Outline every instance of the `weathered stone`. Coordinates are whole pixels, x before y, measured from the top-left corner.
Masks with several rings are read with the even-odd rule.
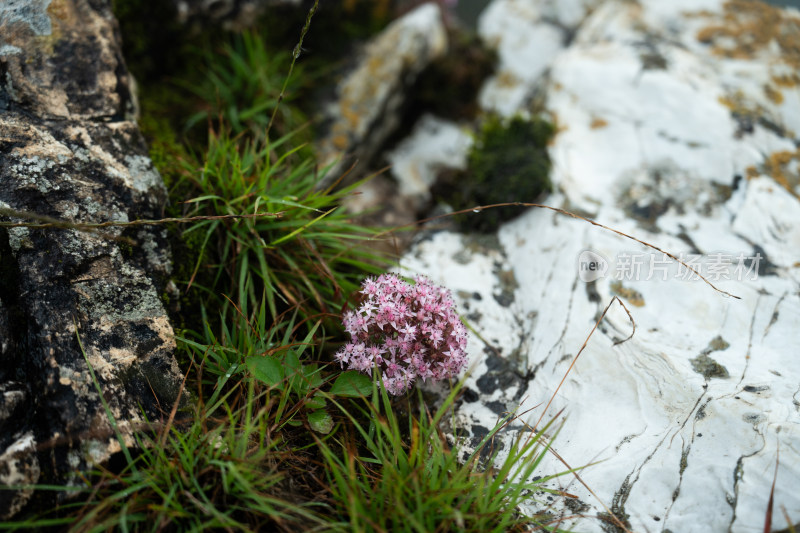
[[[468,131],[451,122],[440,119],[431,115],[423,115],[415,126],[411,135],[402,141],[387,157],[392,166],[390,171],[399,184],[399,194],[411,200],[421,201],[430,199],[430,189],[436,180],[437,173],[444,168],[463,170],[466,166],[467,155],[473,141]]]
[[[31,431],[20,434],[16,434],[11,437],[9,445],[3,447],[3,452],[0,456],[0,483],[4,486],[20,486],[33,485],[39,480],[40,474],[39,460],[36,451],[36,442]],[[0,506],[3,510],[3,517],[9,517],[18,513],[32,495],[33,488],[25,488],[15,491],[3,490],[0,494]]]
[[[447,38],[438,7],[428,2],[392,23],[380,34],[367,44],[362,57],[353,71],[348,74],[338,86],[338,99],[325,110],[326,121],[330,124],[328,134],[318,143],[322,166],[335,164],[328,173],[328,178],[335,178],[355,160],[367,162],[374,156],[376,151],[397,128],[401,120],[400,113],[406,98],[406,91],[414,82],[419,74],[431,61],[445,53],[447,46]]]
[[[40,119],[67,118],[79,120],[120,120],[133,110],[129,87],[130,81],[117,43],[116,26],[110,8],[97,9],[88,2],[37,0],[27,2],[15,0],[0,5],[0,56],[3,60],[0,81],[3,85],[1,101],[7,107],[14,102]]]
[[[484,86],[480,95],[481,106],[485,109],[507,116],[526,110],[531,100],[543,87],[546,73],[555,58],[568,44],[577,26],[600,0],[573,0],[553,2],[546,0],[497,0],[489,4],[479,19],[478,32],[487,44],[498,51],[499,63],[495,73]]]
[[[477,436],[494,425],[498,409],[518,407],[524,422],[534,426],[605,306],[618,296],[636,322],[635,336],[624,342],[634,329],[626,311],[614,302],[542,420],[564,408],[567,419],[553,446],[570,467],[588,466],[579,475],[595,495],[569,475],[548,484],[578,496],[577,503],[556,503],[551,512],[590,517],[561,527],[582,531],[629,531],[735,532],[762,531],[776,465],[772,525],[781,529],[800,520],[800,396],[798,392],[800,308],[797,286],[800,275],[800,153],[800,90],[797,75],[800,15],[751,1],[600,1],[586,18],[576,10],[574,35],[541,61],[512,62],[498,42],[501,61],[519,66],[518,78],[531,81],[505,89],[493,80],[486,84],[481,102],[487,109],[509,115],[528,112],[530,95],[541,90],[545,109],[556,119],[560,130],[550,148],[556,192],[546,203],[583,214],[689,260],[719,288],[742,298],[725,297],[695,277],[683,266],[629,239],[547,210],[533,210],[499,229],[496,246],[477,246],[469,236],[439,231],[416,244],[400,263],[409,270],[423,273],[453,290],[463,315],[480,334],[470,339],[473,373],[466,382],[469,393],[456,414],[467,435]],[[553,25],[537,1],[495,0],[484,16],[508,21],[530,11],[534,23],[508,23],[497,37],[510,43],[539,38],[529,32],[538,23]],[[583,282],[581,256],[588,250],[606,267]],[[550,455],[541,463],[541,476],[569,469]],[[519,435],[515,429],[498,438],[506,441]]]
[[[0,229],[0,374],[3,397],[0,407],[0,484],[63,483],[77,470],[106,459],[120,449],[89,372],[90,364],[121,431],[131,444],[134,427],[142,421],[142,407],[150,418],[158,418],[175,400],[181,375],[172,354],[176,343],[159,295],[169,279],[170,260],[165,231],[157,226],[108,227],[95,232],[20,226]],[[133,107],[129,77],[120,53],[117,26],[108,3],[85,0],[34,1],[0,5],[0,106],[0,208],[7,209],[3,221],[24,222],[9,215],[9,209],[79,223],[119,222],[161,217],[167,194],[160,176],[153,167],[136,123],[130,120]],[[31,491],[21,491],[0,502],[0,518],[10,516],[23,506]]]

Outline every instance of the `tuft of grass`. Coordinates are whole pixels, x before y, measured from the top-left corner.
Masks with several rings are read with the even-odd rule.
[[[279,155],[279,151],[291,139],[291,135],[270,142],[250,140],[225,133],[212,133],[200,169],[185,176],[198,195],[187,202],[189,215],[281,213],[280,217],[201,221],[188,228],[183,234],[200,233],[203,237],[194,273],[203,268],[212,272],[210,286],[202,287],[211,295],[225,294],[240,305],[244,315],[256,307],[263,295],[271,316],[276,317],[288,307],[297,307],[301,318],[321,313],[338,313],[348,295],[355,290],[364,275],[378,273],[387,261],[364,245],[379,232],[354,224],[340,203],[359,183],[344,188],[319,190],[316,186],[321,176],[312,159],[297,156],[299,147],[289,148]]]
[[[460,387],[454,387],[439,409],[432,415],[423,407],[421,395],[419,416],[410,415],[403,423],[393,409],[385,389],[374,385],[371,403],[354,415],[353,408],[334,401],[348,421],[354,434],[340,432],[332,439],[336,444],[317,439],[318,448],[324,459],[331,500],[335,508],[336,521],[329,525],[333,531],[391,531],[423,533],[457,531],[486,532],[523,531],[531,528],[551,531],[548,515],[525,517],[518,513],[517,506],[524,501],[529,501],[533,492],[555,492],[542,486],[546,481],[564,473],[533,479],[533,475],[549,446],[542,436],[552,425],[555,418],[538,432],[521,432],[497,468],[492,467],[498,460],[498,451],[491,448],[494,440],[515,418],[513,412],[500,420],[464,462],[459,462],[459,444],[451,448],[439,428],[452,406]],[[484,464],[481,455],[489,457]]]
[[[302,64],[294,67],[297,75],[287,80],[286,69],[292,62],[292,55],[288,52],[271,46],[261,33],[251,30],[234,35],[217,50],[208,45],[197,51],[202,80],[197,84],[190,80],[181,85],[203,102],[202,108],[190,116],[186,123],[186,129],[219,117],[227,123],[235,134],[245,132],[257,139],[265,137],[273,112],[277,108],[279,116],[273,127],[279,135],[294,131],[306,121],[304,114],[296,107],[291,104],[301,88],[299,83],[310,83],[309,76],[304,74]]]
[[[219,336],[214,334],[210,325],[206,323],[204,339],[198,341],[186,338],[179,339],[193,360],[203,359],[202,375],[198,376],[198,385],[211,391],[212,400],[232,396],[232,391],[254,383],[266,396],[266,403],[270,405],[269,416],[273,421],[270,431],[277,432],[287,429],[304,427],[325,434],[333,430],[333,420],[327,409],[326,396],[330,394],[340,397],[358,396],[370,388],[369,379],[355,372],[334,373],[335,380],[329,388],[328,372],[315,352],[325,338],[319,331],[321,320],[309,326],[297,321],[297,311],[284,313],[278,320],[272,321],[263,303],[250,317],[244,316],[237,307],[231,316],[227,316],[223,309]]]
[[[277,530],[296,531],[300,524],[321,522],[307,496],[289,488],[286,482],[288,477],[301,471],[300,464],[295,467],[285,460],[280,441],[269,434],[270,421],[257,406],[259,398],[250,396],[241,409],[233,410],[224,402],[218,402],[188,424],[164,428],[162,433],[154,432],[137,435],[138,453],[119,473],[100,469],[85,491],[91,491],[81,510],[73,519],[70,529],[78,531],[137,530],[168,527],[180,530],[204,530],[208,528],[255,530],[267,527]]]

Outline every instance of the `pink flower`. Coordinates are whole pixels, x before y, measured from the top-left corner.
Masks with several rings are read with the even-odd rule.
[[[435,284],[425,277],[417,277],[415,285],[408,284],[393,274],[385,274],[375,278],[368,278],[363,281],[358,310],[346,312],[343,316],[344,326],[352,341],[336,353],[334,358],[343,366],[370,374],[375,366],[382,371],[384,387],[391,394],[401,394],[410,388],[415,380],[440,380],[455,377],[466,364],[466,330],[455,312],[453,301],[448,290]]]

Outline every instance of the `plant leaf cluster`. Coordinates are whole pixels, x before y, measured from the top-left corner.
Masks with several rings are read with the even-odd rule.
[[[452,407],[461,385],[457,384],[432,416],[419,396],[419,414],[400,420],[383,385],[373,384],[374,389],[370,403],[347,407],[334,401],[346,417],[356,438],[348,435],[334,437],[333,442],[317,439],[326,464],[329,488],[339,521],[336,528],[342,531],[443,532],[455,531],[476,532],[502,532],[514,530],[557,530],[550,526],[551,517],[545,514],[524,518],[514,511],[520,503],[532,499],[532,493],[556,492],[546,488],[545,483],[560,474],[533,479],[533,475],[550,446],[543,436],[552,426],[553,420],[537,432],[521,431],[502,459],[494,445],[495,440],[516,418],[515,413],[506,414],[463,461],[459,459],[459,442],[451,448],[440,429]]]

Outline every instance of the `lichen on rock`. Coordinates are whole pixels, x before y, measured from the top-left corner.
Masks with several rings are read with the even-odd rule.
[[[447,37],[438,7],[432,4],[424,4],[394,22],[365,46],[363,54],[356,66],[337,86],[338,99],[329,105],[325,112],[326,121],[330,124],[329,131],[318,144],[322,166],[335,164],[329,172],[328,177],[335,177],[346,168],[343,157],[349,162],[355,159],[367,162],[400,124],[400,113],[405,103],[405,89],[412,86],[419,75],[431,61],[443,55],[447,48]]]
[[[159,294],[168,281],[171,268],[165,232],[156,225],[133,230],[112,226],[96,232],[20,226],[0,229],[0,270],[11,275],[0,283],[0,348],[3,401],[0,411],[0,471],[3,484],[64,483],[79,470],[106,459],[120,449],[89,373],[90,364],[124,437],[133,444],[132,431],[142,420],[142,407],[149,418],[159,416],[158,406],[172,406],[181,376],[173,356],[175,343]],[[121,56],[117,26],[109,6],[83,0],[62,0],[55,2],[32,2],[24,9],[7,6],[0,7],[0,22],[6,41],[0,53],[0,102],[6,107],[0,117],[0,207],[5,208],[3,222],[35,223],[12,215],[12,210],[71,222],[94,223],[159,218],[165,206],[166,192],[132,116],[131,80]],[[32,491],[20,490],[0,502],[0,518],[8,518],[21,509]]]

